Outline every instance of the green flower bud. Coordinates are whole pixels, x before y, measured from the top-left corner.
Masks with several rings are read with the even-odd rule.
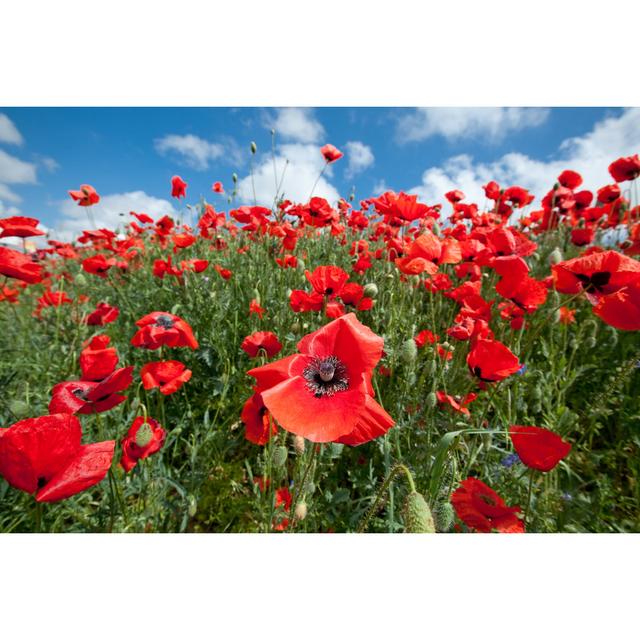
[[[432,391],[426,396],[425,403],[427,407],[431,408],[435,408],[437,404],[437,398],[436,393]]]
[[[597,342],[596,338],[592,336],[590,336],[586,338],[585,343],[586,347],[590,349],[594,348],[596,346]]]
[[[557,264],[563,261],[563,256],[561,251],[560,248],[556,247],[552,251],[549,256],[549,260],[550,264]]]
[[[419,493],[414,491],[407,496],[404,506],[404,511],[405,533],[435,533],[435,527],[432,515],[428,505],[423,496]]]
[[[344,445],[340,443],[330,443],[329,448],[331,457],[336,458],[340,456],[341,455],[344,448]]]
[[[409,338],[402,343],[400,350],[400,356],[403,361],[408,364],[412,363],[416,360],[417,354],[417,346],[413,338]]]
[[[189,517],[194,517],[197,511],[197,503],[196,498],[192,495],[190,495],[188,499],[188,513]]]
[[[259,306],[261,303],[261,297],[259,292],[257,288],[254,288],[253,293],[254,297],[258,304]]]
[[[453,526],[455,518],[455,514],[453,506],[448,501],[438,504],[434,512],[435,525],[438,532],[448,532]]]
[[[150,424],[148,422],[144,422],[138,429],[135,436],[135,444],[140,447],[143,448],[149,445],[149,444],[153,438],[153,431]]]
[[[75,276],[74,280],[75,284],[81,287],[83,287],[87,285],[87,280],[85,276],[81,271],[80,273],[79,273]]]
[[[294,513],[296,520],[300,521],[304,520],[307,514],[307,507],[306,502],[302,501],[297,504]]]
[[[305,440],[302,436],[296,435],[294,438],[294,448],[295,450],[298,455],[302,455],[304,453],[305,449]]]
[[[379,292],[377,285],[374,283],[367,283],[364,287],[364,295],[367,297],[372,298],[376,298]]]
[[[433,376],[436,374],[437,370],[437,363],[435,360],[431,360],[429,364],[428,364],[426,368],[428,376]]]
[[[237,183],[238,179],[238,177],[236,173],[233,173],[232,175],[232,179],[234,183]]]
[[[278,446],[274,448],[272,455],[272,461],[275,467],[278,468],[282,467],[286,462],[288,456],[288,452],[287,447],[283,446]]]
[[[9,410],[18,418],[23,418],[27,416],[29,412],[30,407],[25,401],[19,400],[14,400],[9,403]]]
[[[308,496],[312,496],[315,491],[315,484],[311,481],[307,481],[307,482],[304,486],[304,493]]]
[[[298,257],[297,264],[297,268],[302,272],[304,272],[306,268],[306,265],[303,259],[299,258]]]
[[[251,143],[251,153],[254,154],[257,152],[257,146],[255,142],[253,140]]]

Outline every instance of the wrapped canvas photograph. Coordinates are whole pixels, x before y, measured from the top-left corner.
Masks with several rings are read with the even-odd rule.
[[[639,532],[640,252],[640,108],[263,108],[7,108],[0,111],[2,207],[0,222],[1,328],[0,530],[22,532],[362,532],[414,533]]]
[[[0,13],[0,362],[0,599],[2,637],[96,640],[119,638],[367,638],[600,638],[634,636],[640,535],[640,94],[633,75],[637,23],[630,0],[606,8],[542,0],[528,5],[501,0],[445,2],[256,2],[23,0],[4,4]]]

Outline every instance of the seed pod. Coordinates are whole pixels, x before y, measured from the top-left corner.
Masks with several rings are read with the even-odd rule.
[[[296,520],[300,521],[304,520],[307,514],[307,507],[306,502],[302,501],[297,504],[294,513]]]
[[[302,455],[304,453],[305,449],[305,440],[302,436],[296,435],[294,438],[294,448],[295,450],[298,455]]]
[[[138,429],[135,436],[135,444],[142,448],[146,447],[151,441],[153,437],[153,432],[151,426],[148,422],[144,422]]]
[[[272,455],[272,461],[275,467],[278,468],[282,467],[286,462],[288,456],[288,452],[287,447],[283,446],[278,446],[274,448]]]
[[[375,283],[367,283],[364,287],[364,296],[372,298],[376,298],[379,292],[378,287]]]
[[[439,532],[448,532],[453,525],[455,517],[455,513],[452,505],[448,501],[446,502],[439,503],[434,511],[434,517],[436,529]]]
[[[87,285],[87,280],[83,273],[81,272],[75,276],[74,281],[76,285],[83,287]]]
[[[413,491],[407,496],[404,506],[404,511],[405,533],[435,533],[435,527],[432,515],[428,505],[421,493]]]
[[[400,356],[403,361],[408,364],[412,364],[416,360],[417,354],[417,346],[413,338],[409,338],[402,343],[400,350]]]
[[[251,145],[251,153],[254,154],[257,152],[257,146],[255,142],[253,141],[252,140],[250,147]]]
[[[437,398],[436,393],[432,391],[426,396],[425,403],[427,407],[431,408],[435,408],[437,404]]]
[[[549,256],[549,260],[550,264],[554,265],[559,263],[563,261],[563,256],[561,251],[559,247],[555,247]]]

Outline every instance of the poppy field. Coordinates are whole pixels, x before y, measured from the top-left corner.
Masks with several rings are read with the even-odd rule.
[[[292,202],[280,191],[272,202],[242,203],[236,191],[237,177],[213,184],[210,200],[189,201],[188,176],[175,176],[167,187],[181,213],[153,218],[143,211],[124,211],[118,229],[98,228],[94,221],[100,207],[99,185],[60,186],[86,213],[86,231],[66,242],[44,234],[37,218],[18,216],[0,218],[0,532],[368,532],[467,533],[640,532],[640,158],[611,158],[609,184],[588,184],[568,166],[545,193],[532,193],[520,186],[487,182],[484,202],[471,203],[459,189],[442,194],[441,202],[422,202],[414,195],[393,191],[330,202],[312,193],[307,202]],[[343,152],[329,144],[319,149],[327,166],[340,161]]]

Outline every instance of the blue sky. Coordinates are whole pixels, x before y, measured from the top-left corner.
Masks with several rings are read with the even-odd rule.
[[[330,167],[315,191],[331,200],[348,195],[354,185],[357,199],[377,195],[386,188],[414,192],[430,204],[441,200],[449,188],[461,188],[471,200],[482,204],[481,184],[491,179],[532,188],[541,198],[563,168],[573,168],[583,173],[587,187],[596,188],[609,181],[606,167],[615,157],[640,152],[640,110],[612,108],[473,108],[447,109],[347,108],[4,108],[0,107],[0,215],[32,215],[64,236],[86,228],[84,212],[70,201],[66,191],[87,182],[95,187],[103,199],[93,213],[100,224],[116,226],[119,212],[134,210],[158,215],[179,207],[170,196],[170,177],[178,173],[189,183],[187,202],[197,202],[202,195],[220,211],[230,208],[225,199],[210,192],[213,181],[220,180],[229,191],[234,170],[239,176],[240,201],[253,202],[249,173],[250,141],[257,142],[258,152],[253,161],[258,203],[270,206],[275,191],[270,129],[276,129],[276,169],[279,179],[289,159],[283,183],[287,196],[304,201],[323,163],[318,148],[329,141],[345,152],[345,157]]]

